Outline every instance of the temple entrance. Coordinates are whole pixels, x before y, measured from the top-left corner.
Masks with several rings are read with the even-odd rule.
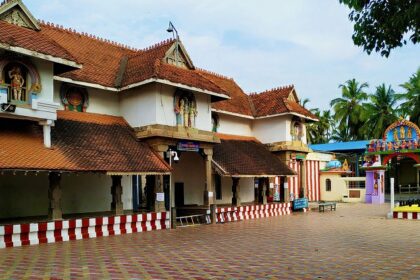
[[[184,200],[184,183],[180,182],[176,182],[175,185],[175,207],[181,207],[185,205]]]

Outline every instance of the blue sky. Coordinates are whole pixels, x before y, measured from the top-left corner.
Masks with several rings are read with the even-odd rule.
[[[156,0],[152,1],[134,0],[105,1],[101,0],[23,0],[26,5],[36,18],[41,19],[122,43],[138,48],[142,48],[171,37],[166,31],[169,20],[173,22],[195,65],[234,78],[246,92],[258,92],[283,85],[294,84],[300,97],[310,99],[309,108],[317,107],[328,110],[330,100],[340,95],[338,85],[352,78],[369,83],[371,92],[381,83],[391,84],[397,92],[402,89],[398,86],[407,80],[420,66],[420,45],[408,45],[393,51],[388,59],[375,53],[368,55],[359,48],[353,45],[351,38],[353,31],[352,23],[348,20],[348,9],[336,0],[287,0],[277,1],[231,0],[227,1],[191,0],[176,1]]]

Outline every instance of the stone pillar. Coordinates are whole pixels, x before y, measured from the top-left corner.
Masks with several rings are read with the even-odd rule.
[[[61,197],[61,188],[60,184],[61,180],[61,174],[56,172],[51,172],[49,175],[49,188],[48,192],[49,202],[49,212],[48,210],[49,215],[48,215],[50,220],[61,220],[62,218]]]
[[[204,154],[206,155],[205,160],[205,166],[206,180],[204,190],[204,206],[209,206],[213,204],[214,204],[214,194],[212,180],[212,163],[213,149],[204,149]],[[209,195],[211,192],[211,196]]]
[[[158,192],[159,193],[163,194],[163,199],[165,196],[164,197],[163,179],[163,175],[159,175],[157,176],[156,177],[156,182],[154,200],[154,211],[157,212],[165,212],[166,210],[165,205],[165,201],[159,201],[157,200],[158,196]]]
[[[123,214],[123,210],[122,193],[123,191],[121,182],[122,176],[114,175],[111,176],[112,181],[111,192],[112,198],[111,207],[111,211],[116,215],[121,215]]]
[[[299,198],[302,198],[307,196],[306,178],[306,167],[305,160],[303,160],[300,162],[301,168],[301,184],[299,192]]]
[[[239,206],[241,205],[240,192],[240,186],[239,184],[240,178],[238,178],[232,177],[233,184],[232,187],[232,205],[235,206]]]

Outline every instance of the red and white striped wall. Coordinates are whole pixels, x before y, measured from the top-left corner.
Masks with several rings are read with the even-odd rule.
[[[420,213],[414,212],[395,212],[394,210],[393,214],[393,218],[398,219],[403,219],[416,220],[420,220]]]
[[[320,162],[312,160],[305,160],[306,176],[306,180],[307,192],[305,195],[308,197],[309,201],[320,201]],[[294,176],[288,178],[289,190],[290,193],[293,193],[295,199],[299,197],[299,191],[301,184],[301,166],[299,161],[289,161],[289,167],[298,174]]]
[[[255,219],[259,218],[276,216],[287,215],[291,214],[291,203],[272,203],[274,204],[256,205],[247,206],[216,208],[216,223],[222,223],[236,221],[240,221],[250,219]]]
[[[300,173],[301,175],[301,166],[299,161],[290,161],[289,163],[289,167],[298,174],[295,176],[288,177],[289,194],[293,194],[294,199],[299,197],[299,190],[301,178]]]
[[[130,215],[90,218],[77,219],[37,223],[8,225],[0,226],[0,248],[39,244],[44,243],[52,243],[64,241],[85,239],[106,236],[116,235],[139,232],[156,230],[170,228],[169,219],[169,212],[163,212],[161,213],[153,213]]]
[[[318,161],[311,160],[307,160],[305,161],[306,167],[306,176],[307,196],[309,200],[310,201],[319,201],[320,199],[320,162]]]

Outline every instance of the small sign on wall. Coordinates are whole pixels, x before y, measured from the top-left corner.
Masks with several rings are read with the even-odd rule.
[[[288,189],[288,184],[286,181],[283,185],[284,189]]]
[[[211,198],[215,195],[214,194],[213,192],[208,192],[208,197]]]
[[[269,186],[270,189],[273,189],[274,187],[274,183],[270,183]]]
[[[160,202],[164,202],[165,200],[165,194],[163,193],[156,193],[156,201]]]

